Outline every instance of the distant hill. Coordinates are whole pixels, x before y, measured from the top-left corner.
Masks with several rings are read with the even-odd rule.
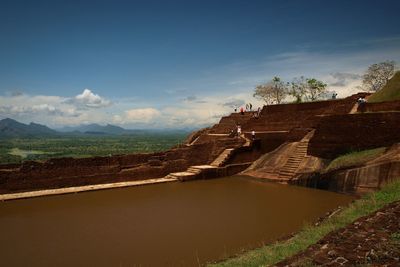
[[[0,120],[0,137],[16,137],[39,136],[45,136],[58,134],[58,132],[49,128],[46,126],[39,124],[34,123],[26,124],[21,123],[12,119],[6,118],[7,119]]]
[[[61,129],[60,130],[60,131],[65,132],[77,132],[89,134],[108,134],[115,135],[130,134],[131,130],[127,130],[121,127],[108,124],[104,126],[97,124],[88,124],[86,125],[81,125],[74,127],[65,127]]]
[[[400,71],[394,75],[382,89],[377,92],[373,94],[368,98],[368,102],[380,102],[387,101],[400,100]]]
[[[189,133],[194,130],[190,128],[178,129],[136,129],[130,130],[117,126],[108,124],[104,126],[97,124],[90,124],[73,127],[66,127],[56,130],[51,129],[47,126],[31,122],[30,124],[25,124],[9,118],[0,120],[0,138],[25,137],[48,136],[76,136],[91,135],[95,136],[108,135],[137,135],[154,134]]]

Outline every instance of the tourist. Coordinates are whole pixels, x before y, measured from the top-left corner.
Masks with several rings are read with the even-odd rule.
[[[249,110],[252,111],[252,105],[253,104],[249,103]]]
[[[242,107],[240,107],[240,111],[241,115],[244,115],[244,108]]]
[[[252,137],[252,140],[255,140],[255,132],[253,129],[251,133]]]
[[[357,102],[358,102],[358,109],[360,112],[364,112],[365,110],[365,105],[367,101],[366,100],[364,97],[360,97]]]
[[[332,99],[336,99],[337,95],[337,93],[335,92],[333,92],[332,97]]]
[[[240,138],[241,134],[241,127],[239,124],[237,127],[237,137]]]
[[[246,111],[250,110],[249,109],[249,105],[247,104],[246,104]]]

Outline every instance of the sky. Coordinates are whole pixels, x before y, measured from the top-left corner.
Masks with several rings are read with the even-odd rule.
[[[400,1],[383,0],[379,1],[303,1],[297,0],[264,1],[208,0],[188,1],[111,1],[68,0],[34,1],[2,0],[0,11],[0,119],[8,117],[27,123],[32,121],[56,128],[90,123],[113,124],[128,128],[196,128],[216,123],[220,117],[232,112],[234,108],[250,102],[256,107],[264,104],[252,96],[255,86],[279,75],[285,82],[299,76],[314,77],[327,82],[329,91],[336,91],[341,98],[359,91],[361,76],[371,64],[389,60],[400,62],[400,20],[398,16]]]

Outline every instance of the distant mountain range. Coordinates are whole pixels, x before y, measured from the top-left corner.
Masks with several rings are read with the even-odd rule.
[[[0,120],[0,137],[10,137],[33,136],[43,136],[54,135],[58,133],[58,132],[52,129],[51,129],[46,126],[34,123],[31,122],[29,125],[21,123],[12,119],[6,118],[7,119]]]
[[[108,124],[104,126],[97,124],[90,124],[86,125],[81,125],[74,127],[64,127],[58,130],[61,132],[75,132],[97,134],[104,134],[119,135],[135,133],[141,130],[127,130],[121,127]]]
[[[58,130],[58,131],[50,128],[44,125],[38,124],[32,122],[29,124],[25,124],[9,118],[5,118],[7,119],[0,120],[0,137],[4,138],[5,137],[9,138],[14,137],[25,137],[48,136],[75,135],[128,135],[139,134],[154,133],[177,132],[190,133],[193,129],[186,128],[184,129],[166,129],[160,130],[154,129],[140,129],[130,130],[117,126],[108,124],[104,126],[98,124],[94,124],[82,125],[74,127],[64,127]]]

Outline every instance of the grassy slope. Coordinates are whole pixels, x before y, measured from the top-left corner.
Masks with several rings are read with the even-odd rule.
[[[386,85],[379,91],[375,93],[368,98],[368,102],[380,102],[387,101],[400,100],[400,71],[394,75],[392,79],[390,79]]]
[[[398,181],[386,186],[381,190],[377,192],[369,194],[351,204],[340,212],[327,219],[318,226],[306,226],[292,238],[288,240],[279,242],[256,249],[239,256],[220,263],[209,265],[212,266],[268,266],[274,264],[299,252],[314,244],[330,232],[341,228],[349,224],[359,218],[368,215],[390,203],[400,200],[400,182]]]
[[[338,157],[332,161],[330,163],[327,167],[323,172],[327,172],[333,170],[345,167],[354,166],[362,164],[370,160],[372,160],[376,158],[384,153],[386,149],[385,147],[381,147],[381,148],[372,149],[355,152],[352,152]]]

